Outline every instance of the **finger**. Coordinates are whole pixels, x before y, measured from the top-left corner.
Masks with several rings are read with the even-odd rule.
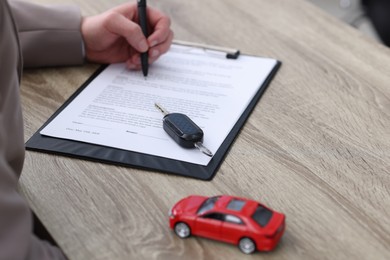
[[[150,64],[156,61],[160,56],[168,51],[172,42],[173,36],[173,32],[171,31],[170,35],[167,40],[163,43],[152,48],[148,51],[148,63]],[[139,53],[133,53],[129,59],[128,61],[133,64],[137,65],[137,66],[141,64],[141,60],[140,55]]]
[[[131,59],[130,59],[126,61],[126,65],[128,69],[133,70],[141,70],[142,66],[139,64],[134,64]]]
[[[137,65],[141,65],[141,55],[138,53],[134,53],[129,57],[128,61],[132,63],[133,64]]]
[[[163,42],[150,49],[149,50],[149,56],[154,59],[156,59],[160,56],[168,51],[172,43],[172,42],[174,35],[173,31],[170,30],[167,39]]]
[[[129,20],[124,16],[120,14],[115,12],[110,12],[105,19],[104,24],[107,30],[121,37],[124,37],[129,44],[130,45],[139,52],[144,52],[148,50],[148,44],[146,39],[139,25]]]
[[[169,35],[165,42],[162,43],[148,50],[148,63],[150,64],[156,61],[160,56],[168,51],[172,43],[173,37],[174,35],[172,31],[170,31]],[[140,55],[139,53],[132,53],[127,61],[132,64],[139,65],[141,64],[141,60]]]
[[[129,69],[137,70],[142,68],[141,63],[141,57],[140,53],[136,52],[132,52],[129,57],[126,61],[126,64]]]
[[[171,30],[170,29],[171,22],[170,18],[164,15],[160,12],[159,11],[149,7],[148,12],[148,16],[149,24],[152,28],[153,30],[149,36],[148,38],[149,46],[153,47],[165,41],[169,36]]]

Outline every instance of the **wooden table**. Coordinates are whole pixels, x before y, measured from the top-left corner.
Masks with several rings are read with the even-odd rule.
[[[303,0],[235,0],[191,1],[175,0],[153,1],[148,4],[158,7],[171,16],[176,39],[239,48],[244,53],[277,58],[283,62],[282,67],[245,125],[214,179],[208,182],[154,172],[114,166],[28,151],[20,187],[31,206],[66,253],[72,259],[249,259],[253,258],[276,259],[390,259],[390,51],[352,28],[329,16]],[[287,215],[287,229],[277,249],[270,253],[258,253],[246,257],[234,246],[201,238],[179,239],[168,227],[168,210],[176,201],[190,194],[214,195],[221,194],[232,194],[258,200]],[[29,138],[49,117],[96,69],[97,64],[80,67],[45,69],[25,71],[21,90],[25,121],[25,138]],[[78,3],[84,14],[95,14],[124,1],[65,0],[59,1],[35,0],[39,2]]]

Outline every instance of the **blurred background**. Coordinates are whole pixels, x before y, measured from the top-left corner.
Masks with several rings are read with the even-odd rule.
[[[338,18],[356,28],[379,42],[383,43],[376,29],[373,24],[371,19],[366,15],[365,10],[362,5],[362,0],[306,0],[311,2],[324,10],[334,16]],[[382,0],[389,3],[390,3],[390,0]],[[390,16],[390,9],[388,13],[388,16]],[[371,2],[369,1],[363,1],[366,2]]]

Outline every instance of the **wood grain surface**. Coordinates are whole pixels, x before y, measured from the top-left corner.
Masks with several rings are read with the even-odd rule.
[[[214,179],[208,182],[143,170],[120,167],[28,151],[20,187],[32,207],[70,259],[365,259],[390,259],[390,50],[352,28],[331,17],[303,0],[216,0],[210,1],[150,0],[149,4],[161,9],[171,17],[176,39],[238,48],[244,53],[280,59],[283,65],[243,128]],[[287,229],[278,247],[272,252],[245,256],[234,246],[202,238],[179,239],[169,228],[167,212],[175,202],[190,194],[214,195],[221,194],[232,194],[258,200],[287,215]],[[21,89],[25,123],[25,138],[28,139],[93,72],[99,65],[89,64],[81,67],[40,69],[25,71]],[[93,15],[126,1],[68,0],[34,0],[41,3],[73,3],[79,5],[84,15]]]

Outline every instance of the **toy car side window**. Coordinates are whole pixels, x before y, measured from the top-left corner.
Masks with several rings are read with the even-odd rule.
[[[242,220],[238,217],[233,215],[225,215],[225,221],[230,223],[239,224],[244,224]]]
[[[224,219],[224,215],[220,213],[216,212],[214,212],[206,214],[202,217],[204,218],[218,220],[223,221]]]

